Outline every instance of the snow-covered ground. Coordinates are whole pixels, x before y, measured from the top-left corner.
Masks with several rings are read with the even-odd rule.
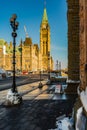
[[[64,119],[58,120],[56,122],[56,127],[58,128],[52,129],[49,130],[85,130],[85,125],[86,127],[85,123],[86,125],[86,118],[83,114],[82,107],[78,109],[76,117],[77,119],[75,129],[73,127],[73,120],[74,122],[73,118],[68,119],[70,118],[66,117],[62,118]]]
[[[58,128],[54,129],[49,129],[52,130],[86,130],[86,116],[83,111],[83,106],[85,110],[87,113],[87,87],[86,90],[81,92],[79,90],[79,86],[77,90],[79,96],[80,96],[81,101],[82,103],[82,107],[80,107],[77,111],[76,115],[76,119],[75,128],[73,128],[74,123],[73,125],[74,121],[73,118],[70,118],[70,119],[67,117],[63,117],[62,119],[59,117],[56,122],[56,127]]]

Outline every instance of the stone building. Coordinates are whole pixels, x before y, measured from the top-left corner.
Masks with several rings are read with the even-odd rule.
[[[80,88],[84,90],[85,90],[85,89],[87,85],[87,0],[80,0],[80,82],[81,80]]]
[[[22,70],[31,71],[32,69],[32,39],[27,37],[26,36],[25,40],[22,45]]]
[[[50,66],[49,65],[50,59],[51,61],[50,52],[50,27],[48,22],[47,11],[46,13],[46,8],[44,8],[44,11],[42,21],[40,27],[40,52],[42,55],[42,69],[43,71],[47,71]]]
[[[79,37],[80,45],[79,43],[80,47],[79,45],[80,49],[80,59],[79,57],[80,65],[80,85],[78,87],[78,98],[74,106],[74,110],[75,114],[74,112],[75,122],[75,126],[79,127],[77,128],[83,130],[87,130],[87,0],[79,0],[79,12],[80,24],[79,28],[80,26],[79,33],[80,31]],[[78,113],[79,110],[81,110],[81,112],[79,112],[79,116],[80,115],[78,119],[77,117]],[[79,122],[79,126],[78,124]]]
[[[78,81],[79,79],[79,0],[67,0],[68,10],[67,14],[68,26],[68,78],[69,80]]]
[[[79,84],[80,80],[79,82],[79,52],[80,54],[79,50],[80,52],[79,45],[79,0],[67,0],[68,9],[67,13],[68,29],[68,83],[67,81],[68,85],[66,92],[67,91],[71,93],[72,93],[76,92],[77,94],[77,88]]]
[[[5,43],[6,42],[2,39],[0,39],[0,68],[4,67],[3,66],[3,46]]]
[[[39,49],[38,44],[34,44],[33,46],[32,57],[32,71],[34,72],[38,72],[40,68],[38,67],[40,67],[39,64]]]
[[[48,71],[48,69],[53,70],[53,59],[51,55],[50,57],[50,27],[48,23],[47,12],[46,13],[46,8],[44,8],[44,11],[42,20],[40,28],[40,46],[39,48],[38,44],[34,44],[32,43],[32,39],[29,37],[27,32],[26,31],[26,26],[25,29],[26,35],[25,40],[20,42],[19,46],[16,46],[16,60],[15,58],[16,62],[16,70],[18,70],[30,72]],[[1,47],[0,45],[0,62],[1,60],[0,65],[0,67],[5,69],[8,70],[12,70],[13,68],[12,61],[13,63],[13,47],[12,43],[9,44],[7,43],[3,40],[1,40],[0,43]]]

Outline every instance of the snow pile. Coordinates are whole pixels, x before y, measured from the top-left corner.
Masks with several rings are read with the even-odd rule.
[[[76,114],[77,118],[76,123],[76,130],[85,130],[86,122],[86,118],[83,114],[83,109],[84,108],[80,107],[77,112],[77,116]]]
[[[77,94],[80,95],[80,88],[79,90],[80,87],[78,85],[77,90]]]
[[[83,108],[81,107],[77,110],[76,119],[76,124],[75,129],[73,127],[74,122],[73,118],[68,119],[70,118],[66,117],[62,118],[64,119],[58,120],[57,119],[56,124],[57,128],[55,129],[51,129],[49,130],[85,130],[86,128],[85,129],[86,125],[86,117],[83,113]]]
[[[22,99],[22,97],[18,94],[20,93],[14,92],[13,94],[12,90],[9,90],[7,96],[7,98],[6,99],[9,104],[17,104],[21,103]]]
[[[70,119],[67,117],[64,118],[64,119],[56,121],[56,124],[57,128],[55,129],[50,129],[53,130],[74,130],[73,127],[73,123],[72,118]]]
[[[58,76],[58,78],[67,78],[67,76]]]
[[[80,98],[84,108],[87,113],[87,88],[86,86],[86,90],[81,92],[80,94]]]
[[[58,127],[56,130],[61,130],[59,129],[64,130],[73,130],[72,125],[72,124],[67,116],[65,119],[64,117],[64,119],[59,121],[56,123]]]
[[[67,80],[67,83],[80,83],[79,79],[78,81],[72,80],[71,80]]]

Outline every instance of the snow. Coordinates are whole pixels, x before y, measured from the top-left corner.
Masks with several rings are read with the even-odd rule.
[[[86,122],[86,118],[83,114],[83,108],[81,106],[77,111],[76,119],[77,117],[76,124],[76,130],[85,130]]]
[[[6,98],[8,103],[9,101],[11,105],[12,104],[19,104],[22,98],[21,97],[19,94],[20,93],[15,92],[13,93],[11,89],[10,89],[7,94],[7,98]]]
[[[80,94],[80,98],[84,108],[87,113],[87,88],[86,86],[86,90],[81,92]]]
[[[67,78],[67,76],[57,76],[57,78]]]
[[[67,80],[67,83],[80,83],[79,79],[78,81],[72,80],[71,80]]]
[[[62,120],[57,122],[57,126],[58,126],[57,130],[61,130],[59,129],[64,130],[70,130],[68,129],[72,128],[72,124],[70,122],[69,118],[67,117]]]
[[[82,103],[82,107],[81,107],[77,110],[76,117],[76,123],[75,130],[85,130],[86,128],[86,117],[83,111],[83,107],[87,113],[87,86],[85,90],[85,91],[80,92],[79,87],[77,89],[78,94],[80,97]],[[74,130],[73,126],[74,120],[73,122],[73,118],[71,118],[69,119],[68,117],[64,117],[61,119],[62,118],[57,118],[56,124],[57,128],[55,129],[49,129],[52,130]],[[71,80],[70,81],[71,83]]]
[[[77,94],[80,95],[79,85],[77,88]]]
[[[58,73],[58,75],[55,73],[50,73],[50,77],[58,78],[62,79],[60,78],[67,78],[67,76],[60,76]]]
[[[85,130],[86,128],[85,129],[86,123],[86,117],[83,113],[83,107],[81,107],[77,110],[76,119],[76,124],[75,129],[73,128],[74,120],[71,116],[70,120],[68,117],[62,116],[62,118],[60,117],[57,118],[56,124],[57,128],[55,129],[49,129],[52,130]]]
[[[67,117],[65,117],[61,120],[57,120],[56,123],[57,128],[55,129],[50,129],[53,130],[74,130],[73,127],[73,123],[72,118],[70,119]]]

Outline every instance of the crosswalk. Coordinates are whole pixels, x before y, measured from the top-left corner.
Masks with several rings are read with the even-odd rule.
[[[18,92],[18,93],[22,95],[23,100],[27,100],[26,99],[28,100],[36,98],[34,99],[39,99],[42,98],[40,99],[45,98],[51,97],[49,95],[45,94],[43,94],[44,92],[48,87],[49,86],[45,85],[45,87],[43,87],[41,91],[38,87],[39,82],[35,82],[30,84],[24,85],[23,85],[17,88]],[[0,103],[1,105],[3,101],[4,102],[6,99],[7,94],[9,90],[9,89],[1,91],[0,92]],[[42,81],[42,84],[46,84],[46,83],[46,81]],[[39,94],[39,98],[38,96]]]

